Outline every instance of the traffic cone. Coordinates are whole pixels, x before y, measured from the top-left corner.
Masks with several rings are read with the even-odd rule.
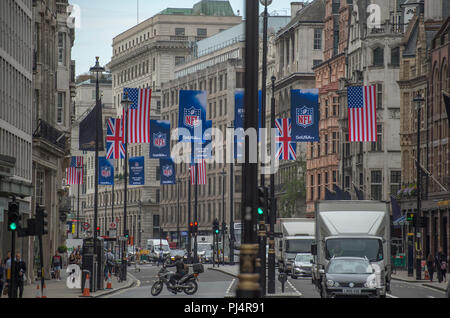
[[[45,282],[44,282],[42,290],[42,294],[41,298],[47,298],[46,291],[46,287]]]
[[[108,273],[108,279],[106,289],[113,289],[112,286],[111,273]]]
[[[38,282],[37,287],[36,294],[36,298],[41,298],[41,292],[40,287]]]
[[[90,297],[90,285],[89,274],[86,274],[86,278],[85,285],[83,291],[82,297]]]
[[[425,270],[425,275],[424,279],[427,280],[429,280],[430,279],[428,270]]]

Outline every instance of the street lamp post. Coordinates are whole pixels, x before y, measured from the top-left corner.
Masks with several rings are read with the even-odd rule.
[[[418,236],[419,226],[419,220],[421,216],[421,184],[422,180],[421,175],[420,158],[421,154],[420,149],[420,136],[421,114],[421,105],[424,101],[424,99],[418,91],[416,96],[413,100],[417,105],[417,152],[416,156],[417,182],[417,208],[415,222],[414,226],[415,230],[414,234],[416,245],[415,243],[416,253],[416,279],[421,281],[421,255],[420,240]]]
[[[133,103],[128,97],[128,92],[125,92],[123,100],[121,102],[125,109],[125,117],[123,122],[123,126],[125,131],[125,139],[124,148],[125,152],[124,169],[124,208],[123,231],[125,237],[127,234],[127,203],[128,169],[128,150],[127,152],[128,144],[128,116],[129,106]],[[127,244],[125,240],[123,248],[122,266],[126,269],[126,260],[125,258],[126,254]],[[126,275],[124,273],[124,279],[126,279]]]
[[[180,229],[180,193],[179,188],[180,184],[180,179],[177,178],[177,247],[180,248],[181,248]]]
[[[269,239],[268,262],[268,294],[275,294],[275,254],[274,231],[275,231],[274,227],[276,219],[276,207],[277,205],[275,201],[275,177],[273,171],[271,171],[270,182],[270,191],[271,205],[269,209],[270,210],[269,219]],[[275,83],[276,79],[275,76],[271,76],[272,87],[271,110],[271,129],[275,128]]]
[[[226,172],[224,167],[222,173],[222,265],[226,264],[225,263],[225,252],[224,254],[225,246],[225,231],[226,227],[225,212],[225,184],[226,186],[225,180]]]
[[[233,211],[234,205],[233,197],[234,191],[233,187],[234,179],[234,149],[232,149],[233,153],[233,157],[230,162],[230,230],[229,234],[230,238],[230,244],[229,261],[230,265],[234,265],[234,238],[235,240],[234,233],[234,215]],[[230,128],[234,128],[233,122],[229,127]]]
[[[99,117],[100,113],[100,107],[99,80],[99,73],[105,72],[105,69],[99,65],[99,57],[96,57],[96,65],[90,68],[90,72],[96,73],[96,95],[95,118],[96,122],[95,143],[95,180],[94,211],[94,232],[93,236],[94,240],[93,245],[94,253],[96,253],[97,229],[98,203],[98,175],[99,171],[98,163],[99,141],[99,127],[98,126],[101,121]],[[93,278],[93,282],[97,282],[97,278],[95,274],[95,261],[93,261],[93,272],[92,270]],[[92,290],[96,290],[95,288]]]

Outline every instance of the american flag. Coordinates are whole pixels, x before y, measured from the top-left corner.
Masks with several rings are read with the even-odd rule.
[[[200,160],[197,162],[198,172],[197,176],[198,174],[197,184],[201,185],[205,185],[206,183],[206,160]],[[195,177],[196,173],[196,164],[191,164],[190,167],[190,173],[191,185],[195,185],[196,181]]]
[[[348,99],[349,141],[358,142],[373,142],[377,141],[376,105],[376,88],[375,84],[370,86],[356,86],[348,87]]]
[[[275,119],[275,124],[277,129],[276,132],[276,145],[277,149],[276,153],[276,157],[279,160],[296,160],[296,143],[292,141],[291,135],[292,127],[290,118],[283,118],[279,119]]]
[[[132,102],[129,106],[128,115],[128,119],[126,124],[128,132],[127,143],[150,143],[150,117],[151,95],[152,91],[151,89],[131,88],[124,88],[124,97],[126,92],[128,92],[128,99]],[[125,117],[125,109],[123,109],[123,120]],[[122,136],[126,136],[124,132]]]
[[[71,163],[69,168],[66,169],[66,184],[68,185],[83,184],[83,157],[81,156],[73,156],[71,159]]]
[[[107,145],[106,152],[106,159],[120,159],[125,158],[125,152],[123,132],[121,127],[122,119],[108,118],[107,121],[107,126],[106,147]]]

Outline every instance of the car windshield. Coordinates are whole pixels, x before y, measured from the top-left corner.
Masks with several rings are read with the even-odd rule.
[[[369,262],[364,260],[350,259],[335,259],[330,262],[327,272],[331,274],[372,274],[372,267]]]
[[[199,251],[204,251],[211,250],[211,245],[209,244],[198,244],[197,249]]]
[[[287,240],[286,241],[286,252],[289,253],[310,253],[311,251],[311,245],[313,241],[312,239],[289,239]]]
[[[330,260],[333,256],[338,257],[360,257],[362,258],[367,257],[371,261],[378,261],[383,260],[383,246],[381,240],[373,238],[340,238],[334,239],[335,238],[327,240],[326,245],[326,258]]]
[[[306,255],[298,254],[297,256],[296,254],[295,262],[299,262],[310,263],[310,260],[314,259],[312,255]]]

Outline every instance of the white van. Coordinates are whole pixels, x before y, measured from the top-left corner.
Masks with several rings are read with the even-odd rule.
[[[147,248],[149,251],[149,255],[151,259],[155,261],[159,259],[161,251],[163,254],[164,258],[170,255],[170,250],[168,241],[164,239],[148,239],[147,242]]]

